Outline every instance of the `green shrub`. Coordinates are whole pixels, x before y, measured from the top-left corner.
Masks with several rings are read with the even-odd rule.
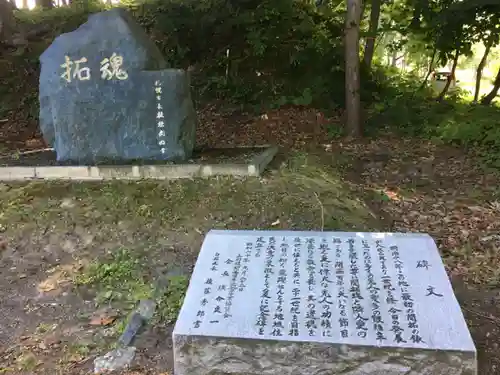
[[[500,107],[475,105],[465,100],[464,92],[459,90],[442,102],[438,102],[432,92],[426,87],[421,88],[421,78],[409,75],[393,74],[389,71],[379,68],[374,75],[374,80],[378,85],[378,89],[373,91],[372,101],[368,106],[368,115],[367,130],[372,134],[380,134],[380,130],[389,130],[401,134],[431,138],[444,143],[462,146],[468,149],[472,148],[483,156],[486,163],[500,168],[500,127],[498,122],[500,118]]]
[[[398,133],[409,135],[429,135],[428,131],[434,124],[439,123],[439,119],[442,111],[442,107],[437,106],[435,100],[432,96],[432,92],[426,87],[421,88],[421,79],[411,75],[391,74],[391,71],[379,67],[374,69],[373,78],[377,86],[372,92],[372,96],[367,104],[368,112],[367,132],[372,133],[382,129],[390,128]]]
[[[344,101],[343,12],[323,6],[320,10],[308,1],[270,0],[243,0],[239,1],[215,0],[174,0],[152,1],[128,0],[122,5],[129,9],[161,50],[171,66],[183,68],[194,66],[193,81],[195,99],[219,99],[258,109],[288,105],[311,106],[326,108],[343,107]],[[389,129],[407,135],[420,136],[488,151],[488,162],[500,164],[500,130],[496,123],[500,109],[493,107],[472,106],[464,102],[461,91],[439,104],[430,90],[421,86],[421,78],[391,68],[374,66],[370,72],[361,65],[361,97],[366,113],[365,131],[372,134]],[[17,16],[24,25],[52,25],[53,30],[44,43],[31,48],[31,55],[24,58],[25,64],[38,68],[35,58],[58,34],[74,30],[87,19],[89,13],[102,11],[106,7],[96,0],[83,7],[86,2],[74,0],[71,7],[62,7],[47,11],[19,11]],[[25,113],[37,113],[36,99],[20,103],[18,111]],[[36,88],[25,86],[24,98],[36,98]],[[331,136],[336,137],[343,133],[338,129],[332,127]],[[12,109],[5,105],[0,110],[6,112]]]
[[[172,65],[184,67],[196,64],[200,73],[195,82],[201,91],[209,95],[251,104],[277,103],[282,97],[301,97],[308,90],[311,96],[311,102],[343,100],[343,90],[336,89],[343,78],[342,20],[340,15],[321,13],[312,5],[299,1],[277,0],[230,2],[223,0],[193,1],[174,1],[162,2],[159,9],[157,4],[145,4],[138,19],[157,36],[159,46]],[[153,11],[157,16],[151,17]]]
[[[217,0],[177,0],[138,2],[131,0],[127,6],[156,43],[167,59],[171,66],[184,68],[196,66],[192,81],[200,97],[218,98],[251,105],[271,106],[281,102],[307,105],[311,104],[324,106],[333,104],[342,106],[344,101],[343,42],[343,14],[327,9],[319,10],[307,1],[271,0],[258,1],[254,0],[235,1]],[[76,0],[75,6],[58,8],[48,11],[20,12],[19,17],[25,23],[54,25],[53,36],[73,30],[86,20],[89,13],[103,10],[104,6],[91,4],[90,9],[84,10]]]
[[[71,6],[54,8],[49,10],[36,8],[32,10],[21,10],[16,12],[16,16],[21,23],[27,27],[33,27],[50,25],[51,29],[47,42],[51,42],[53,38],[62,33],[72,32],[87,20],[89,14],[98,12],[105,9],[100,1],[91,1],[87,3],[87,0],[73,0]],[[86,4],[87,8],[82,4]]]
[[[478,153],[482,155],[486,163],[491,166],[500,167],[500,108],[494,106],[490,107],[465,103],[456,102],[449,114],[435,129],[435,133],[436,137],[445,142],[460,145],[469,148],[474,148]]]

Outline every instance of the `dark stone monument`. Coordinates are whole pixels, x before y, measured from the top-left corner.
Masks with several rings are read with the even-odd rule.
[[[196,116],[191,98],[189,76],[186,71],[177,69],[166,69],[166,63],[160,52],[134,19],[124,9],[115,9],[90,16],[87,22],[74,31],[57,37],[49,48],[41,55],[40,96],[40,125],[45,141],[56,150],[58,161],[89,163],[105,161],[149,160],[182,160],[190,157],[194,146],[196,121]]]

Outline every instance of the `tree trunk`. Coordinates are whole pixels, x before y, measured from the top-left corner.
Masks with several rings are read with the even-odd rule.
[[[380,44],[383,40],[385,36],[385,33],[383,32],[381,32],[379,36],[378,34],[378,38],[376,38],[376,41],[374,47],[374,51],[376,51]]]
[[[454,79],[455,75],[455,71],[458,63],[459,53],[459,49],[457,48],[453,61],[453,65],[452,65],[450,78],[448,79],[446,84],[442,91],[438,97],[438,101],[442,101],[447,93],[453,79]]]
[[[24,9],[28,9],[28,0],[22,0],[22,8]]]
[[[360,85],[360,78],[359,39],[359,26],[362,8],[362,0],[347,0],[347,8],[345,30],[345,55],[346,65],[345,69],[346,99],[346,111],[347,119],[346,123],[349,134],[355,137],[361,136],[361,122]]]
[[[481,104],[486,105],[490,105],[497,95],[500,88],[500,68],[499,70],[494,83],[494,87],[493,88],[489,94],[482,98],[481,103]]]
[[[482,73],[492,46],[493,44],[493,38],[491,37],[486,41],[485,46],[485,50],[481,60],[479,64],[478,65],[476,75],[476,81],[474,97],[474,102],[477,103],[479,96],[481,81],[482,77]]]
[[[434,48],[433,52],[428,68],[427,73],[424,80],[421,85],[420,89],[422,89],[426,84],[429,78],[432,73],[434,67],[434,63],[437,52],[436,48]]]
[[[14,15],[14,8],[12,4],[6,0],[0,0],[0,43],[7,43],[11,40],[16,28],[16,23]]]
[[[375,49],[375,43],[377,34],[380,15],[381,0],[372,0],[372,4],[370,16],[369,35],[366,39],[364,55],[364,62],[366,66],[371,67],[371,65]]]
[[[391,65],[392,67],[396,67],[397,65],[398,58],[397,57],[397,53],[395,50],[392,54],[391,61]]]

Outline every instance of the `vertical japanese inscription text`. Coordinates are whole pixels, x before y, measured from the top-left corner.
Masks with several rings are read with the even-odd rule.
[[[332,337],[333,335],[331,320],[332,318],[332,310],[331,312],[332,304],[331,285],[333,282],[331,279],[331,261],[329,257],[331,250],[327,239],[323,238],[319,246],[320,254],[320,269],[319,271],[321,278],[320,284],[321,288],[321,294],[319,302],[322,308],[320,324],[322,329],[322,336],[327,337]]]
[[[314,237],[306,238],[307,250],[307,268],[308,276],[307,281],[308,289],[307,302],[306,319],[305,324],[308,331],[309,336],[316,336],[317,323],[316,300],[315,292],[316,282],[316,263],[314,258],[315,254],[316,246],[316,240]]]
[[[292,258],[293,264],[293,270],[292,277],[293,283],[292,296],[290,301],[290,305],[291,321],[289,327],[289,336],[299,336],[300,332],[299,323],[299,318],[301,311],[301,301],[300,278],[301,278],[300,271],[300,256],[302,243],[302,239],[299,237],[295,237],[294,241]]]
[[[367,287],[371,302],[372,314],[371,313],[372,326],[375,332],[376,339],[380,342],[386,340],[384,329],[384,323],[380,309],[380,289],[377,285],[374,277],[371,250],[369,243],[365,240],[362,241],[364,263],[365,269],[367,276]]]
[[[157,125],[157,132],[158,144],[160,147],[160,152],[165,155],[166,152],[166,143],[165,136],[166,138],[165,127],[165,121],[162,104],[161,105],[162,95],[162,85],[160,80],[156,80],[154,89],[156,98],[156,107],[157,111],[156,115]]]
[[[245,246],[245,251],[244,256],[242,262],[243,262],[240,279],[238,289],[239,292],[243,292],[245,289],[247,285],[246,283],[248,279],[248,273],[249,269],[248,264],[252,255],[253,251],[254,244],[252,242],[248,241]]]
[[[284,303],[284,297],[287,280],[287,272],[286,268],[288,260],[288,254],[289,246],[284,236],[280,245],[279,258],[279,268],[277,280],[276,303],[276,307],[273,319],[273,325],[271,335],[274,336],[283,336],[285,326]]]
[[[237,280],[241,266],[242,259],[242,255],[238,254],[235,259],[235,261],[228,259],[225,264],[232,265],[233,269],[232,269],[228,295],[225,300],[224,316],[225,320],[231,316],[231,310],[232,304],[234,297],[235,292],[237,288]]]
[[[400,257],[400,253],[397,246],[393,245],[390,249],[394,264],[397,271],[398,283],[401,293],[401,297],[403,301],[403,305],[406,310],[406,319],[408,328],[411,332],[410,341],[414,343],[420,343],[424,341],[420,335],[419,326],[414,308],[414,301],[412,296],[409,290],[409,285],[403,270],[403,262]]]
[[[349,319],[347,311],[347,297],[345,285],[345,267],[342,256],[342,244],[340,239],[336,238],[333,241],[335,248],[335,265],[336,285],[338,290],[337,297],[337,304],[339,312],[339,319],[338,319],[341,336],[343,338],[349,338]]]
[[[349,249],[350,273],[351,277],[350,282],[351,286],[350,289],[352,305],[352,309],[356,326],[356,332],[358,337],[365,338],[367,335],[367,330],[366,323],[369,319],[364,316],[364,308],[362,304],[363,296],[362,297],[358,273],[359,275],[359,267],[357,263],[358,259],[358,255],[355,246],[355,240],[351,238],[347,242]]]
[[[200,306],[198,312],[197,310],[196,319],[193,323],[193,328],[199,328],[206,314],[205,308],[209,303],[209,299],[212,293],[213,289],[213,278],[206,278],[204,284],[203,288],[204,286],[203,297],[200,302]],[[213,257],[210,270],[215,273],[218,270],[220,258],[220,253],[216,252]],[[210,323],[218,323],[218,321],[211,320]]]
[[[266,333],[266,329],[268,325],[268,318],[270,314],[269,306],[271,297],[270,295],[271,283],[271,277],[274,273],[274,269],[273,261],[276,250],[276,241],[275,237],[270,237],[268,241],[268,245],[266,251],[264,274],[264,287],[261,293],[260,299],[259,314],[257,318],[256,325],[259,327],[258,332],[259,335],[263,335]]]

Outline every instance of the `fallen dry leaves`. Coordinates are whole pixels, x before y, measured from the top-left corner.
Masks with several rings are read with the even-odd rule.
[[[279,145],[282,149],[303,149],[311,146],[316,147],[320,144],[331,142],[327,130],[328,126],[333,126],[339,123],[338,117],[328,118],[322,113],[315,109],[292,107],[287,107],[276,110],[272,110],[259,114],[253,114],[236,111],[222,111],[220,106],[213,104],[204,106],[198,113],[199,123],[197,130],[197,144],[210,147],[233,146],[245,146],[269,144]]]
[[[0,252],[6,250],[8,245],[8,244],[7,240],[3,239],[0,236]]]
[[[429,233],[435,238],[451,274],[459,275],[476,282],[492,285],[500,284],[500,257],[496,250],[500,245],[500,200],[492,198],[492,187],[500,186],[499,178],[478,168],[473,157],[464,154],[462,150],[413,139],[403,139],[389,135],[379,139],[357,141],[345,138],[332,142],[327,128],[339,123],[340,114],[335,118],[328,118],[314,109],[290,107],[258,114],[243,113],[237,110],[222,110],[222,105],[210,104],[198,111],[199,125],[197,132],[197,144],[210,147],[265,144],[270,143],[276,144],[285,149],[303,149],[318,148],[344,156],[348,155],[362,163],[353,164],[351,173],[358,176],[358,183],[364,190],[377,190],[384,199],[380,206],[385,215],[393,219],[393,231],[412,231]],[[36,129],[23,129],[18,125],[15,142],[33,146],[42,140]],[[40,291],[50,291],[58,286],[49,280],[39,286]],[[0,135],[11,129],[14,123],[10,120],[0,123]],[[277,219],[272,225],[280,224]]]
[[[59,270],[57,269],[50,269],[46,272],[49,274],[47,278],[38,284],[37,288],[39,292],[45,292],[45,293],[53,291],[57,289],[61,286],[70,282],[72,280],[68,276],[67,270],[64,267]],[[26,275],[21,275],[24,276]]]
[[[4,151],[29,150],[45,147],[38,126],[38,120],[30,115],[30,108],[25,105],[30,102],[25,100],[27,96],[32,96],[36,91],[38,84],[38,71],[29,63],[28,59],[20,65],[18,61],[10,61],[10,59],[2,59],[0,66],[0,85],[10,88],[10,92],[2,98],[4,102],[4,107],[10,108],[10,111],[0,118],[0,155],[4,154]],[[17,87],[13,86],[13,82],[18,82]]]
[[[41,292],[49,292],[53,290],[57,289],[58,285],[57,286],[57,281],[49,279],[44,281],[39,284],[37,289]]]
[[[500,192],[495,190],[500,184],[500,178],[494,174],[486,173],[479,167],[475,158],[458,149],[436,145],[425,141],[418,143],[413,139],[386,138],[362,143],[343,143],[334,147],[334,151],[346,153],[362,161],[360,170],[356,171],[365,189],[382,192],[388,198],[379,206],[393,221],[393,231],[429,233],[436,240],[448,270],[452,274],[473,282],[493,286],[500,286],[500,254],[497,250],[500,246],[500,202],[497,198]]]
[[[90,325],[97,326],[106,326],[110,325],[116,321],[117,317],[115,316],[110,316],[100,315],[102,316],[98,316],[92,317],[89,323]]]
[[[224,106],[213,102],[204,106],[198,110],[198,126],[196,134],[196,145],[206,147],[241,146],[272,144],[278,145],[284,149],[294,149],[315,148],[321,144],[328,144],[332,141],[328,133],[328,127],[340,126],[340,113],[333,117],[328,117],[316,109],[292,107],[285,107],[278,110],[270,110],[260,114],[242,112],[238,110],[223,110]],[[38,128],[38,123],[32,119],[27,120],[21,116],[13,113],[6,121],[0,123],[0,142],[3,147],[0,151],[0,155],[20,150],[25,151],[43,148],[47,147]]]

